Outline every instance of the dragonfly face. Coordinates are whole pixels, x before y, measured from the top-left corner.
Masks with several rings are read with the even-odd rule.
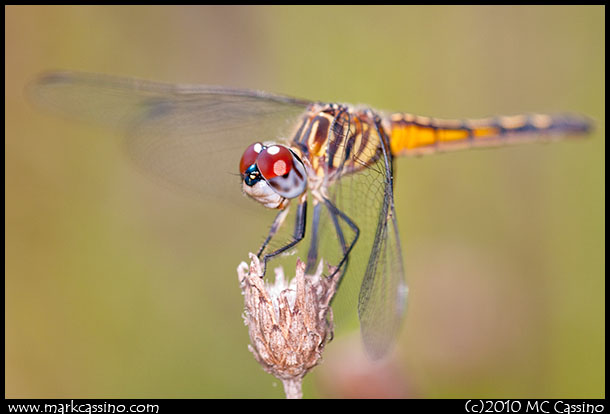
[[[290,199],[300,196],[307,189],[307,177],[304,164],[296,154],[284,145],[272,144],[266,145],[258,142],[249,146],[244,152],[240,161],[240,171],[243,183],[242,188],[247,195],[269,208],[276,209],[282,209],[286,207]]]

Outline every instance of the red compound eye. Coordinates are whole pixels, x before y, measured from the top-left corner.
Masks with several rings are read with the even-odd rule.
[[[256,162],[259,155],[263,148],[262,144],[257,142],[249,146],[244,152],[240,161],[240,173],[243,175],[250,166]]]
[[[293,156],[288,148],[278,145],[274,145],[267,148],[260,153],[257,161],[257,166],[263,177],[267,180],[273,179],[275,177],[287,175],[291,170],[293,165]]]

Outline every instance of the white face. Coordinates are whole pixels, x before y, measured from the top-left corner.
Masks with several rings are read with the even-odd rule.
[[[275,144],[265,145],[258,142],[246,148],[240,162],[240,171],[243,182],[242,187],[245,193],[269,208],[283,208],[288,204],[288,200],[299,196],[307,189],[307,177],[305,168],[301,160],[286,146]]]
[[[261,179],[253,185],[249,185],[242,181],[242,187],[245,193],[268,208],[275,209],[283,208],[287,204],[288,200],[277,193],[265,180]]]

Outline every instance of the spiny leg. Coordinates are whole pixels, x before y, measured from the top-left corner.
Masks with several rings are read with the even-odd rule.
[[[319,236],[319,228],[320,216],[322,205],[318,202],[314,200],[314,205],[311,237],[310,246],[308,252],[307,263],[305,271],[306,274],[310,274],[314,271],[318,258]]]
[[[322,204],[315,202],[312,225],[312,233],[308,255],[306,273],[312,272],[316,265],[318,258],[319,236],[319,226]],[[342,250],[344,256],[347,252],[347,246],[343,232],[340,226],[338,214],[329,210],[329,213],[339,240]]]
[[[285,208],[278,213],[271,226],[267,237],[261,246],[257,254],[257,258],[258,256],[259,260],[262,253],[269,243],[273,237],[277,232],[283,223],[289,211],[289,207]]]
[[[265,274],[267,261],[272,258],[290,249],[300,242],[305,236],[306,220],[307,204],[306,197],[302,197],[297,206],[295,222],[295,226],[293,236],[293,240],[281,247],[270,253],[266,254],[263,258],[263,275]]]
[[[329,277],[333,277],[343,266],[344,264],[347,265],[347,261],[350,253],[359,238],[360,231],[357,225],[344,213],[340,210],[329,200],[325,198],[324,201],[333,221],[343,252],[343,256],[336,269]],[[343,232],[340,226],[339,219],[341,219],[354,231],[355,235],[349,246],[347,246]]]
[[[344,234],[339,222],[339,218],[338,214],[334,211],[333,210],[329,210],[330,215],[338,237],[339,243],[342,249],[342,254],[345,256],[347,252],[347,246]],[[347,260],[346,258],[346,266],[347,264],[348,258]]]

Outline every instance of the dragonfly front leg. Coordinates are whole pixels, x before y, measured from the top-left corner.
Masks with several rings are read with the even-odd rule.
[[[260,259],[262,253],[269,243],[273,237],[277,232],[283,223],[289,211],[289,207],[286,207],[278,213],[271,226],[267,237],[261,246],[256,256]]]
[[[299,199],[299,203],[297,206],[294,232],[292,241],[270,253],[264,255],[263,260],[263,275],[265,274],[267,261],[272,258],[290,249],[300,242],[305,236],[306,220],[307,206],[306,195],[305,195]],[[275,219],[268,237],[259,252],[259,256],[267,245],[272,236],[276,233],[281,224],[285,218],[285,213],[282,217],[282,211]],[[280,224],[274,229],[276,222]]]

